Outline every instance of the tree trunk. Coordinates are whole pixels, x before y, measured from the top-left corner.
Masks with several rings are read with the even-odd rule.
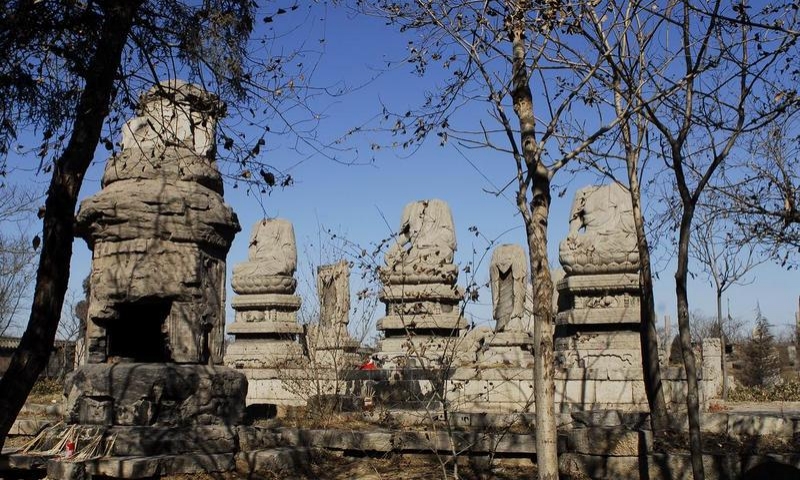
[[[716,302],[717,300],[717,314],[718,328],[720,336],[721,354],[722,389],[722,399],[727,401],[728,393],[728,384],[726,358],[726,336],[723,328],[722,305],[721,306],[722,291],[717,288]]]
[[[80,98],[70,140],[61,156],[55,163],[45,203],[41,249],[31,313],[27,327],[13,356],[8,369],[0,381],[0,447],[4,442],[10,429],[40,373],[45,369],[53,347],[69,278],[72,250],[74,213],[82,182],[100,138],[103,123],[108,114],[115,91],[115,83],[128,35],[141,0],[126,2],[108,2],[101,30],[101,34],[90,62],[84,88]]]
[[[695,205],[685,202],[680,225],[677,264],[677,269],[675,273],[679,335],[683,361],[686,373],[687,391],[686,401],[689,425],[690,446],[693,476],[694,480],[704,480],[704,470],[702,460],[702,445],[700,429],[699,408],[699,399],[695,356],[692,347],[689,320],[688,294],[687,287],[689,242],[692,219]]]
[[[535,356],[534,380],[536,435],[536,445],[538,476],[539,480],[558,480],[558,467],[554,395],[554,351],[553,337],[554,331],[553,298],[553,284],[548,262],[547,247],[547,230],[550,200],[550,182],[547,172],[537,171],[534,175],[532,187],[533,198],[531,204],[531,222],[526,226],[526,230],[530,255],[531,279],[533,287],[534,341]]]
[[[636,234],[637,246],[640,259],[640,266],[639,285],[641,297],[640,326],[640,343],[645,390],[650,410],[650,421],[652,430],[655,436],[661,436],[670,428],[668,414],[662,386],[658,343],[651,263],[641,207],[641,194],[636,167],[636,163],[628,162],[628,173]]]
[[[795,322],[796,320],[795,333],[796,363],[796,370],[800,373],[800,296],[798,296],[798,309],[796,315]]]

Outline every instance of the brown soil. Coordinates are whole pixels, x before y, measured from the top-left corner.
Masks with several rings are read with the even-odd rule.
[[[788,453],[795,453],[800,451],[800,435],[795,435],[791,441],[772,435],[753,436],[740,439],[733,438],[723,434],[702,433],[703,452],[713,454],[749,454]],[[664,438],[655,440],[654,451],[668,453],[689,453],[689,437],[687,432],[668,432]]]
[[[460,462],[456,471],[450,461],[443,465],[446,459],[433,456],[418,456],[410,457],[395,455],[382,458],[365,457],[361,458],[345,457],[327,452],[318,452],[311,465],[311,471],[296,476],[288,475],[284,472],[277,473],[263,472],[249,476],[236,473],[229,473],[218,475],[201,474],[187,475],[176,475],[161,477],[165,480],[305,480],[313,479],[326,480],[404,480],[445,479],[482,480],[487,479],[510,480],[533,478],[537,475],[535,466],[529,462],[525,465],[520,462],[499,460],[493,468],[470,466],[466,461]]]

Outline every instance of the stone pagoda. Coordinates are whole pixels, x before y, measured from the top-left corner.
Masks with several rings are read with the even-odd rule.
[[[215,96],[191,84],[175,80],[161,83],[142,96],[135,117],[126,123],[122,136],[122,150],[108,161],[102,180],[102,190],[81,203],[75,231],[86,240],[93,253],[86,337],[87,363],[78,368],[67,384],[67,423],[113,427],[120,436],[114,451],[123,455],[135,443],[150,437],[150,446],[161,453],[198,449],[210,431],[201,432],[198,428],[217,424],[220,435],[242,420],[247,383],[244,375],[222,366],[225,316],[226,256],[235,234],[241,229],[234,211],[224,203],[222,179],[215,165],[215,124],[224,107]],[[186,440],[168,447],[157,442],[170,430]],[[141,444],[129,451],[143,452]]]
[[[235,341],[229,345],[225,359],[227,365],[237,368],[270,368],[283,367],[304,357],[298,338],[304,331],[297,321],[297,313],[302,301],[295,293],[297,283],[294,277],[297,266],[296,242],[293,226],[288,220],[276,218],[260,220],[253,228],[250,238],[247,262],[236,265],[233,270],[232,287],[236,295],[231,302],[236,314],[235,321],[228,328],[228,333],[235,337]]]
[[[565,368],[608,369],[641,369],[639,329],[640,319],[639,269],[640,265],[636,242],[630,193],[622,186],[615,183],[610,185],[586,187],[578,191],[572,206],[568,237],[560,244],[559,255],[566,276],[557,283],[559,308],[556,320],[556,358]]]
[[[380,299],[386,306],[386,316],[379,320],[377,328],[385,336],[381,343],[379,356],[391,365],[403,362],[410,366],[422,364],[444,364],[453,355],[461,330],[467,326],[458,306],[464,294],[456,284],[458,269],[453,263],[456,241],[453,219],[448,205],[442,200],[432,199],[410,203],[404,208],[401,224],[397,236],[385,255],[385,266],[380,269],[380,276],[383,286]]]
[[[520,245],[505,244],[497,247],[492,254],[490,265],[490,283],[492,295],[493,316],[496,321],[494,333],[486,337],[479,353],[479,363],[483,365],[532,366],[534,361],[532,332],[533,328],[527,285],[527,254]]]

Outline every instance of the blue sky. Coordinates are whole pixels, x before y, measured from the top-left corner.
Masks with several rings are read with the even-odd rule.
[[[291,149],[292,139],[270,139],[266,160],[291,174],[296,181],[290,188],[276,189],[268,196],[256,199],[243,189],[226,185],[226,199],[239,216],[243,231],[238,235],[228,256],[229,273],[233,265],[246,259],[250,227],[264,215],[287,218],[294,223],[301,265],[308,250],[315,251],[320,227],[328,228],[365,247],[388,236],[399,224],[402,207],[411,201],[435,197],[449,202],[457,229],[458,249],[455,262],[464,265],[483,253],[490,238],[499,243],[525,243],[524,228],[513,201],[514,190],[510,188],[501,197],[486,192],[506,184],[514,175],[513,161],[505,154],[487,150],[458,150],[451,145],[440,147],[435,137],[412,153],[386,149],[375,152],[370,149],[371,138],[366,134],[351,137],[346,145],[353,150],[339,158],[357,160],[358,165],[347,166],[304,150]],[[354,126],[367,122],[380,112],[380,102],[389,103],[397,110],[413,107],[423,90],[430,85],[410,74],[412,66],[401,66],[365,84],[391,59],[403,58],[406,41],[378,20],[354,19],[343,9],[316,5],[309,15],[304,30],[294,32],[312,45],[323,35],[326,42],[316,43],[322,51],[313,81],[320,85],[364,86],[335,99],[316,97],[314,107],[325,113],[315,133],[325,139],[335,139]],[[757,304],[772,324],[780,328],[793,322],[798,300],[799,273],[768,264],[753,272],[751,285],[731,288],[729,295],[732,315],[751,319]],[[567,231],[569,209],[575,189],[599,181],[595,174],[586,173],[572,180],[565,171],[554,181],[567,186],[564,198],[554,195],[550,221],[549,249],[551,266],[557,266],[557,248]],[[657,251],[659,276],[656,286],[657,313],[675,318],[674,269],[670,251]],[[714,293],[697,267],[698,278],[690,282],[690,306],[707,314],[715,312]],[[76,240],[70,289],[77,292],[90,267],[90,253],[82,240]],[[95,163],[84,184],[82,198],[97,192],[106,152],[99,150]],[[491,306],[487,289],[467,312],[479,323],[489,323]],[[487,282],[489,254],[477,270],[475,281],[480,284]],[[19,169],[12,181],[28,179],[30,174]],[[16,157],[9,161],[32,165],[35,160]],[[37,188],[44,192],[46,178],[39,176]],[[475,225],[483,236],[477,237],[468,229]],[[478,110],[469,113],[477,118],[485,114]],[[230,308],[228,322],[233,321]]]

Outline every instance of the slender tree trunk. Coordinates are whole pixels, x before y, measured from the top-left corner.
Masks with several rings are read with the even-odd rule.
[[[141,0],[125,2],[109,2],[96,49],[90,61],[85,84],[79,102],[70,140],[61,156],[55,163],[45,205],[41,251],[30,318],[19,345],[12,358],[8,369],[0,381],[0,447],[3,443],[10,429],[40,373],[45,369],[53,347],[69,278],[72,251],[74,214],[81,185],[100,138],[103,123],[108,114],[114,94],[115,82],[125,44]]]
[[[704,470],[702,460],[702,443],[700,429],[699,406],[699,397],[695,355],[692,347],[689,320],[688,294],[687,287],[689,242],[692,218],[694,211],[694,205],[684,202],[684,210],[681,218],[678,249],[677,268],[675,275],[678,316],[679,335],[683,361],[686,373],[687,391],[686,401],[689,426],[690,444],[693,476],[695,480],[704,480]]]
[[[660,436],[670,428],[668,412],[665,401],[661,378],[659,353],[653,285],[650,256],[641,207],[641,195],[636,162],[628,162],[628,174],[640,264],[639,284],[641,297],[640,316],[640,337],[642,362],[645,390],[650,410],[651,428],[655,436]]]
[[[716,302],[717,300],[717,314],[718,328],[720,336],[721,354],[722,389],[722,399],[727,401],[728,393],[727,363],[726,361],[726,336],[723,328],[722,305],[721,306],[722,291],[717,288]]]
[[[795,329],[795,333],[796,363],[796,370],[800,373],[800,296],[798,296],[798,308],[795,319],[796,323]]]
[[[526,30],[525,15],[531,4],[524,2],[509,6],[509,15],[506,28],[512,44],[512,87],[511,96],[515,113],[519,121],[521,152],[527,171],[523,174],[520,158],[516,157],[520,187],[517,193],[517,206],[524,219],[528,243],[533,293],[534,345],[536,356],[534,368],[534,387],[537,467],[539,480],[558,480],[557,438],[554,401],[554,369],[553,338],[554,326],[553,303],[553,284],[548,262],[547,241],[548,219],[551,200],[550,187],[551,173],[541,161],[541,151],[536,141],[533,97],[529,81],[529,68],[526,62],[527,53],[525,40]],[[526,203],[524,175],[530,176],[531,200],[529,209]]]
[[[533,198],[531,205],[532,220],[526,227],[527,237],[529,246],[533,288],[534,340],[536,358],[534,370],[534,387],[536,415],[536,445],[538,476],[539,480],[558,480],[558,467],[554,395],[554,349],[553,338],[554,330],[553,297],[553,284],[548,262],[547,249],[547,230],[550,200],[550,182],[547,172],[536,172],[532,186]]]

